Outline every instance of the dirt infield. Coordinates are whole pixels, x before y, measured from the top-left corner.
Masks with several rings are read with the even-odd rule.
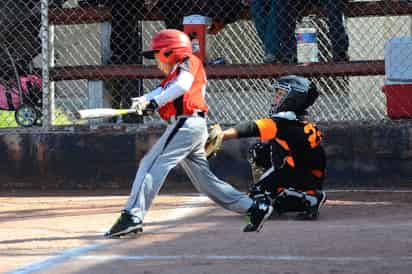
[[[297,221],[289,217],[273,218],[267,222],[262,233],[242,233],[243,217],[217,207],[205,197],[194,194],[162,194],[156,200],[145,221],[145,232],[141,235],[115,240],[103,239],[102,234],[114,222],[126,199],[126,195],[114,196],[90,194],[40,195],[36,193],[17,196],[0,195],[0,273],[146,273],[186,273],[190,274],[209,273],[241,274],[268,273],[412,273],[412,191],[394,191],[387,193],[380,191],[357,192],[337,191],[328,193],[329,198],[318,221]]]

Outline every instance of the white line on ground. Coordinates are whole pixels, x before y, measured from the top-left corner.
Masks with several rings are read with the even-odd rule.
[[[25,203],[35,204],[40,203],[62,202],[70,201],[73,202],[89,201],[110,200],[125,200],[129,197],[126,195],[120,195],[118,196],[98,196],[74,197],[76,196],[61,197],[55,198],[57,197],[44,197],[40,199],[39,198],[39,197],[34,198],[30,198],[22,197],[20,198],[27,200]],[[197,199],[201,199],[199,198],[202,197],[209,199],[204,195],[200,195],[196,193],[195,194],[191,193],[186,193],[188,194],[179,194],[182,196],[189,196],[196,195],[193,197],[197,197]],[[165,194],[161,196],[169,196],[180,195],[178,194]],[[10,199],[10,197],[0,197],[0,200],[4,198],[5,199]],[[194,201],[197,202],[198,200]],[[17,199],[19,199],[18,196]]]
[[[87,201],[104,200],[108,200],[127,199],[128,195],[120,195],[116,196],[97,196],[77,197],[73,196],[67,197],[58,197],[60,198],[44,196],[44,199],[38,200],[31,198],[27,199],[26,203],[35,203],[60,202],[69,200],[70,201]],[[389,193],[412,193],[412,189],[394,189],[390,190],[384,189],[325,189],[325,192],[330,193]],[[177,193],[175,194],[169,194],[172,195],[193,195],[193,194],[197,195],[197,193]],[[11,197],[0,197],[0,201],[2,198],[8,199]],[[26,199],[26,196],[21,198]],[[201,196],[195,196],[198,197],[203,197]]]
[[[134,260],[138,261],[149,260],[232,260],[249,260],[272,261],[359,261],[385,261],[389,260],[406,261],[412,261],[412,257],[328,257],[283,256],[216,256],[212,255],[198,256],[191,255],[169,256],[108,256],[82,256],[88,252],[103,247],[109,244],[90,244],[79,247],[68,249],[56,255],[39,262],[22,267],[16,270],[4,274],[29,274],[55,266],[71,259],[94,260]],[[195,208],[195,203],[203,203],[209,199],[205,196],[193,196],[189,201],[184,203],[186,205],[175,210],[168,215],[168,219],[172,219],[177,221],[177,219],[187,217],[188,214],[193,214],[192,209]],[[326,190],[326,192],[374,192],[397,193],[412,193],[412,190],[390,190],[368,189],[363,190],[357,189],[351,190],[347,188],[342,190]],[[128,196],[108,196],[106,197],[72,197],[67,199],[78,200],[123,199]]]
[[[330,200],[326,202],[329,205],[359,205],[368,206],[387,205],[391,205],[394,203],[392,202],[371,202],[353,201],[335,200]]]
[[[357,230],[362,229],[380,229],[401,228],[408,228],[412,227],[412,223],[411,222],[407,222],[405,223],[399,223],[379,224],[330,224],[322,225],[322,230],[323,228],[330,229],[346,229],[344,230],[353,229]]]
[[[90,197],[91,196],[83,197],[58,197],[60,198],[52,197],[44,197],[40,198],[38,197],[34,198],[30,198],[22,197],[21,199],[24,199],[26,204],[40,204],[56,202],[68,202],[66,201],[74,202],[89,201],[110,200],[122,200],[127,199],[126,195],[122,196],[110,196]],[[6,197],[0,197],[0,199],[9,199],[10,197],[4,198]],[[21,198],[17,197],[16,199],[20,199]]]
[[[189,217],[194,214],[193,210],[196,206],[196,204],[201,204],[210,200],[207,196],[199,195],[200,196],[193,197],[190,199],[186,201],[182,201],[179,206],[179,207],[172,210],[163,218],[162,217],[162,221],[168,221],[186,218]]]
[[[166,261],[187,260],[218,261],[222,260],[227,261],[241,261],[245,260],[260,261],[281,261],[304,262],[321,261],[344,262],[353,261],[353,262],[376,261],[412,261],[412,256],[396,257],[382,257],[378,256],[360,257],[328,257],[319,256],[315,257],[303,256],[260,256],[256,255],[242,256],[229,256],[207,255],[183,255],[165,256],[151,255],[133,256],[111,255],[100,255],[98,256],[80,256],[77,258],[82,260],[105,261],[112,261],[116,260],[125,261]]]
[[[349,192],[357,193],[361,192],[366,193],[412,193],[412,190],[410,189],[400,189],[396,190],[384,189],[325,189],[325,192],[337,193],[342,192],[346,193]]]
[[[26,274],[33,273],[38,271],[43,270],[73,258],[77,257],[82,254],[86,253],[92,250],[99,248],[103,244],[89,244],[91,245],[80,246],[82,247],[72,248],[67,250],[58,255],[52,257],[43,261],[37,262],[10,272],[5,273],[7,274]]]
[[[90,244],[78,247],[65,250],[55,256],[50,257],[42,261],[30,264],[30,265],[22,267],[16,270],[5,273],[6,274],[28,274],[32,273],[52,267],[67,261],[71,259],[74,259],[90,251],[109,245],[109,243],[105,244]],[[193,210],[196,206],[196,204],[201,204],[208,200],[208,197],[203,195],[198,195],[192,197],[186,201],[182,202],[183,206],[173,210],[169,213],[166,219],[169,220],[177,220],[181,218],[185,218],[193,214]]]

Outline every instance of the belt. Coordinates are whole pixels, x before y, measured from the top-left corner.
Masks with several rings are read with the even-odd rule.
[[[170,124],[175,122],[182,118],[198,117],[205,118],[206,116],[205,112],[200,111],[196,111],[189,115],[175,115],[170,117],[167,121]]]

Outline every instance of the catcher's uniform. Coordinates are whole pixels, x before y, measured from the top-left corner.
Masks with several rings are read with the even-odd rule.
[[[167,175],[171,169],[180,163],[183,168],[196,188],[207,195],[218,204],[227,209],[244,214],[252,207],[253,200],[245,194],[238,191],[230,185],[220,180],[210,171],[208,162],[205,156],[204,146],[208,135],[205,116],[207,109],[204,97],[206,84],[206,75],[201,61],[195,55],[190,55],[180,62],[178,62],[160,86],[145,96],[147,101],[155,100],[159,107],[158,111],[160,115],[169,125],[161,137],[141,161],[133,185],[131,193],[125,207],[132,215],[142,221],[154,198],[163,184]]]
[[[300,191],[317,190],[321,190],[323,181],[325,175],[326,159],[324,151],[321,145],[322,134],[314,124],[310,122],[280,118],[275,117],[257,120],[242,128],[247,128],[248,133],[242,133],[251,136],[259,137],[262,142],[252,148],[252,161],[256,160],[258,164],[266,169],[255,185],[261,189],[274,194],[279,192],[281,188],[293,188]]]

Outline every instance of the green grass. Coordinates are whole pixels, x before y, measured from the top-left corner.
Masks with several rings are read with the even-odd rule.
[[[16,122],[14,117],[15,113],[14,111],[10,111],[0,110],[0,128],[9,128],[20,127]],[[75,120],[73,120],[61,109],[56,109],[55,114],[55,120],[54,125],[58,126],[59,125],[64,125],[83,124],[87,122],[85,121],[81,121],[79,122]]]
[[[1,109],[0,114],[0,128],[17,127],[18,127],[18,125],[15,120],[14,113],[16,112],[12,111],[2,111]]]

